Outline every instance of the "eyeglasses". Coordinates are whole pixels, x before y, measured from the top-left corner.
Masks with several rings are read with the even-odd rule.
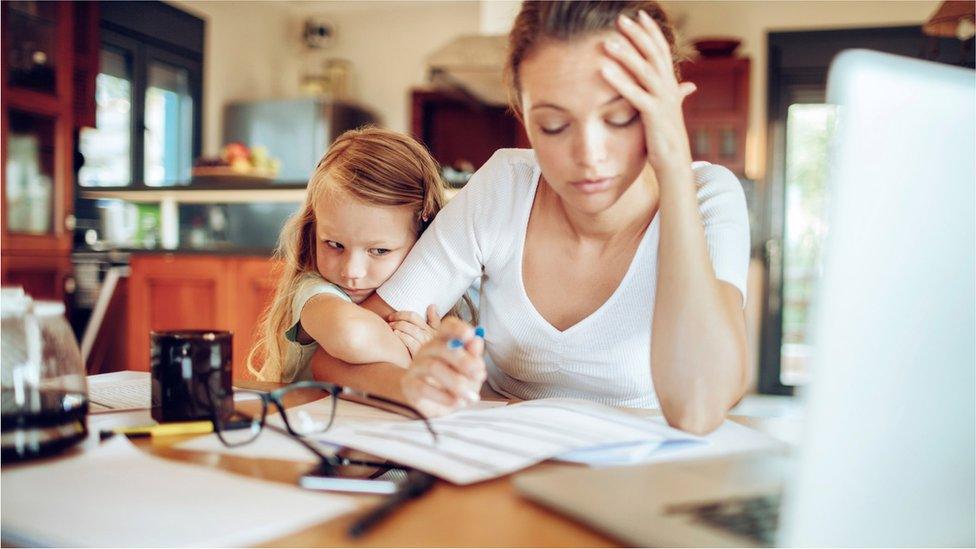
[[[234,393],[250,395],[261,404],[257,414],[248,414],[235,410],[228,414],[224,399],[220,398],[221,391],[214,391],[214,384],[207,384],[210,389],[207,393],[215,433],[227,447],[236,447],[254,441],[265,426],[301,438],[325,433],[334,423],[339,395],[354,397],[361,401],[379,403],[406,413],[421,420],[436,443],[437,436],[426,417],[412,406],[389,399],[327,382],[300,381],[269,392],[237,388]],[[289,409],[328,397],[332,397],[325,413],[314,415],[306,410],[288,411]],[[284,429],[267,422],[268,410],[273,403],[284,425]]]

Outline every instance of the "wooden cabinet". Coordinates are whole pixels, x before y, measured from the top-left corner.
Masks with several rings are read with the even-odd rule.
[[[97,2],[2,2],[2,92],[0,96],[0,163],[2,167],[2,191],[0,195],[0,240],[2,244],[2,284],[23,285],[31,295],[62,298],[65,291],[65,278],[70,271],[68,260],[73,238],[74,132],[79,122],[93,122],[95,77],[97,72]]]
[[[4,285],[17,286],[23,287],[26,293],[37,299],[64,301],[66,293],[73,291],[73,266],[68,256],[4,253],[0,265],[0,274]]]
[[[702,160],[725,166],[737,174],[743,175],[745,167],[745,143],[748,126],[750,60],[746,58],[704,58],[683,63],[680,68],[683,80],[694,82],[699,89],[684,101],[684,114],[694,161]]]
[[[272,271],[273,261],[267,258],[232,256],[168,254],[146,254],[132,256],[128,292],[128,369],[149,370],[150,331],[186,329],[205,329],[228,330],[234,333],[233,362],[234,377],[251,377],[246,368],[246,358],[254,341],[258,320],[271,298],[277,279]]]
[[[530,146],[521,124],[504,106],[492,106],[483,104],[458,92],[436,89],[414,89],[411,94],[412,108],[412,120],[411,131],[416,138],[426,145],[437,162],[443,166],[478,168],[486,162],[497,149]]]
[[[234,341],[235,375],[251,376],[246,367],[247,357],[257,339],[258,323],[266,308],[270,303],[279,279],[279,273],[275,268],[278,264],[270,260],[262,258],[239,258],[237,262],[237,274],[235,278],[236,292]]]

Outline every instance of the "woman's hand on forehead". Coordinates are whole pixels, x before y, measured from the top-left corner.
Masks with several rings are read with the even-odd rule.
[[[673,61],[668,44],[656,22],[642,10],[636,21],[622,15],[618,18],[617,27],[619,33],[604,40],[604,49],[613,62],[601,69],[602,77],[640,112],[645,131],[648,162],[658,172],[679,162],[684,164],[685,170],[690,166],[691,156],[682,110],[682,101],[697,89],[693,83],[679,83],[674,75]]]

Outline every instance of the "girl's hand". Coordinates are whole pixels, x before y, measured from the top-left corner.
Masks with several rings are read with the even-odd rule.
[[[436,307],[432,303],[426,310],[427,322],[413,311],[397,311],[390,314],[387,318],[389,326],[405,345],[410,354],[411,358],[415,357],[421,346],[434,338],[441,323],[440,317],[437,313]]]
[[[693,83],[678,83],[674,73],[670,48],[656,22],[642,10],[635,21],[623,15],[618,18],[617,25],[620,34],[611,37],[604,41],[604,48],[613,62],[601,70],[603,76],[640,114],[645,131],[648,162],[657,174],[668,168],[690,169],[691,156],[687,133],[683,120],[682,101],[697,89]]]
[[[407,373],[401,381],[401,387],[407,402],[429,417],[444,415],[473,402],[480,400],[479,392],[486,375],[485,363],[483,358],[484,342],[482,338],[475,335],[475,330],[468,324],[454,317],[447,317],[435,337],[422,346],[414,358]]]

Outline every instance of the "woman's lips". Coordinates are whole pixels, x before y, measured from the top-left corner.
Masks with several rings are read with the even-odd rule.
[[[570,184],[577,190],[586,194],[599,192],[607,190],[612,184],[615,178],[613,177],[604,177],[606,178],[579,180]]]

